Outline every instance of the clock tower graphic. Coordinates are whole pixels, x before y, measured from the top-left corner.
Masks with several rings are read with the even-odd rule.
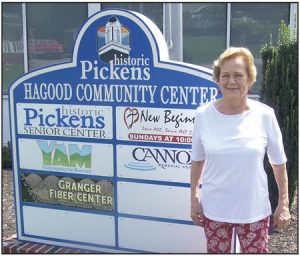
[[[120,59],[124,59],[129,57],[129,53],[131,49],[129,43],[130,35],[130,31],[126,27],[122,25],[116,17],[112,16],[108,21],[105,26],[98,28],[97,33],[97,48],[98,54],[100,59],[107,63],[115,58]]]

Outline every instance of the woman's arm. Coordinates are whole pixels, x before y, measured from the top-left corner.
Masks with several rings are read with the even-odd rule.
[[[272,165],[273,170],[278,189],[278,195],[279,195],[277,208],[276,209],[274,213],[274,225],[277,229],[278,230],[282,231],[289,225],[291,217],[289,210],[289,205],[288,184],[288,179],[287,175],[286,164],[281,164],[283,165]]]
[[[191,217],[195,225],[198,225],[202,227],[204,226],[204,222],[203,224],[204,219],[202,207],[200,203],[199,202],[199,189],[201,178],[202,173],[205,161],[206,160],[201,160],[203,161],[192,161],[191,170]]]

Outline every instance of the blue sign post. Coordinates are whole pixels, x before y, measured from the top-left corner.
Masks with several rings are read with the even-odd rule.
[[[193,225],[190,219],[189,183],[191,156],[191,141],[195,110],[198,106],[221,96],[217,86],[211,79],[212,71],[198,66],[169,60],[167,47],[162,34],[153,22],[141,14],[129,11],[113,9],[100,12],[88,19],[79,31],[74,45],[72,61],[36,70],[26,74],[13,83],[9,90],[16,209],[18,239],[23,240],[107,252],[197,253],[206,251],[203,230]]]

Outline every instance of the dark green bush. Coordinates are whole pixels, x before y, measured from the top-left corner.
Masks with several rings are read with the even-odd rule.
[[[11,169],[12,167],[11,149],[11,144],[9,142],[7,146],[2,146],[2,168],[5,169]]]
[[[292,203],[296,192],[298,181],[298,46],[297,37],[292,36],[290,28],[282,22],[279,29],[279,38],[276,46],[272,46],[271,44],[264,46],[261,50],[263,79],[261,93],[261,101],[274,108],[282,132],[285,151],[288,159],[287,166],[289,185],[289,194],[290,204]],[[265,158],[265,168],[268,175],[269,183],[270,199],[273,212],[277,204],[278,196],[277,185],[270,165]]]

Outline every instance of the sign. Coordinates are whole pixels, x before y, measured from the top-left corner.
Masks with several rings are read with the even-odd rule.
[[[117,139],[122,140],[136,141],[159,142],[191,144],[192,132],[194,120],[194,114],[195,110],[186,109],[149,108],[119,107],[117,110]]]
[[[193,225],[189,215],[191,147],[195,111],[198,106],[220,97],[219,89],[212,79],[212,71],[199,66],[169,60],[166,43],[161,32],[152,21],[139,13],[123,10],[112,9],[100,12],[89,18],[82,26],[75,41],[71,61],[31,71],[14,82],[9,91],[17,226],[18,238],[22,240],[113,253],[151,252],[158,253],[200,253],[206,251],[204,234],[202,229]]]
[[[168,181],[189,183],[189,176],[185,174],[188,173],[190,169],[191,159],[191,150],[183,148],[167,148],[131,145],[117,145],[117,153],[120,157],[117,164],[118,174],[120,177],[144,179],[149,180]]]
[[[17,105],[17,113],[19,117],[18,130],[18,134],[27,134],[41,136],[74,137],[104,139],[112,139],[112,107],[97,107],[80,105],[46,104],[21,103]]]
[[[68,177],[58,177],[53,175],[49,176],[35,174],[21,173],[22,193],[22,201],[25,202],[47,204],[61,205],[73,207],[82,208],[94,209],[108,211],[113,211],[113,186],[112,182],[106,181],[87,179],[79,179]]]
[[[102,143],[92,143],[82,142],[47,140],[35,139],[37,140],[21,138],[18,141],[19,148],[18,152],[22,169],[33,170],[70,173],[77,174],[84,174],[113,177],[113,145]]]

